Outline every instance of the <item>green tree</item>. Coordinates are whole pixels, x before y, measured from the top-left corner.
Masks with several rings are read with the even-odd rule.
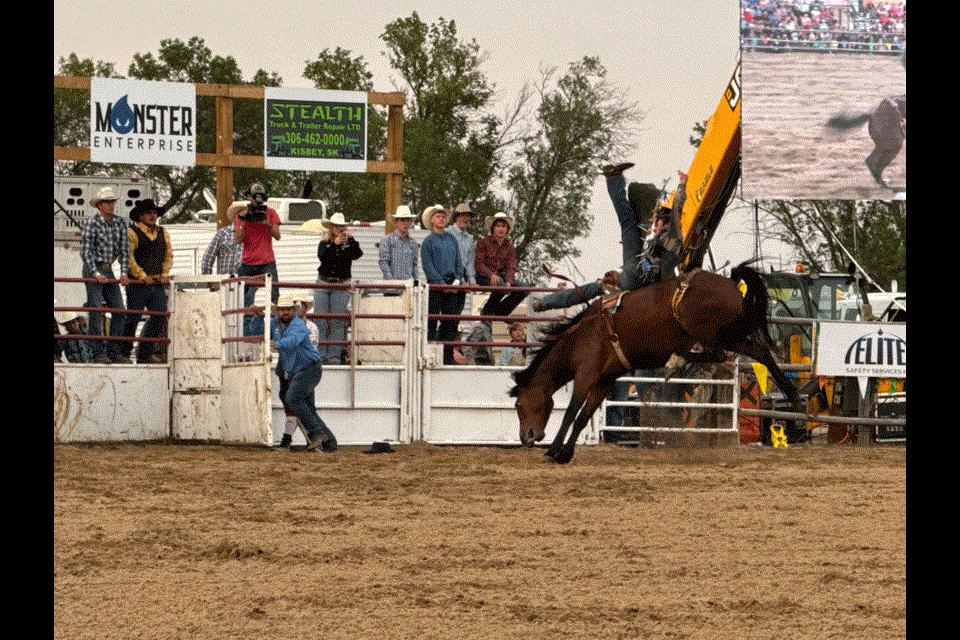
[[[156,57],[152,52],[134,55],[127,74],[134,79],[156,81],[225,84],[251,84],[263,86],[280,86],[282,79],[275,73],[258,70],[251,82],[245,83],[234,57],[214,56],[202,38],[194,36],[185,43],[178,39],[163,39]],[[175,221],[188,220],[191,212],[208,207],[203,195],[203,189],[215,190],[215,173],[212,167],[197,165],[185,168],[154,165],[139,167],[137,172],[151,179],[161,198],[158,204]],[[263,151],[263,104],[254,100],[233,100],[234,153],[244,155],[260,155]],[[197,152],[213,153],[216,149],[216,98],[209,96],[197,96]],[[291,180],[285,172],[244,169],[234,169],[235,198],[239,195],[250,182],[257,180],[264,182],[272,192]]]
[[[87,146],[90,137],[89,119],[90,101],[89,93],[70,89],[54,88],[54,146],[73,147]],[[58,62],[58,75],[84,77],[120,78],[114,69],[114,64],[101,61],[94,62],[90,59],[80,59],[74,52],[66,58],[61,57]],[[100,171],[103,166],[84,161],[71,162],[62,161],[54,163],[54,173],[60,175],[92,175]]]
[[[591,191],[596,182],[599,166],[611,160],[625,157],[633,147],[630,141],[636,124],[642,119],[642,113],[635,102],[628,101],[626,92],[607,79],[605,70],[598,58],[587,57],[570,65],[565,75],[558,77],[555,69],[544,71],[536,91],[540,99],[534,118],[514,152],[506,173],[506,182],[512,200],[511,209],[516,213],[516,225],[512,236],[524,276],[530,281],[543,278],[542,265],[551,266],[565,258],[580,255],[573,243],[580,233],[589,230],[593,218],[588,211]]]
[[[853,259],[884,289],[888,291],[892,280],[897,280],[901,291],[906,289],[906,202],[833,200],[791,201],[758,201],[758,205],[766,214],[766,223],[758,231],[762,237],[774,239],[792,247],[800,261],[813,270],[845,272]]]
[[[500,155],[507,143],[505,122],[490,114],[495,88],[489,83],[481,68],[485,58],[475,40],[464,41],[459,38],[455,21],[440,18],[436,24],[426,25],[415,11],[410,17],[399,19],[387,25],[381,37],[387,45],[386,55],[393,69],[398,72],[407,92],[404,127],[403,156],[405,171],[403,183],[403,200],[417,213],[435,202],[452,207],[462,201],[470,201],[478,212],[485,213],[484,207],[496,205],[497,200],[490,192],[490,183],[500,167]]]

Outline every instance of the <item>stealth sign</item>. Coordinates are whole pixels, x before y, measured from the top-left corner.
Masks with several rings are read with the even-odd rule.
[[[265,169],[347,172],[365,172],[367,168],[366,158],[367,118],[367,92],[271,88],[265,89],[264,129],[265,133]]]
[[[186,166],[196,165],[196,93],[193,84],[91,78],[90,127],[90,153],[92,162]]]

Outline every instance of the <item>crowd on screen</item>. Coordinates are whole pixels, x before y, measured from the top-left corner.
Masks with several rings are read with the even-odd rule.
[[[896,53],[904,50],[906,39],[906,3],[890,2],[842,2],[834,1],[741,0],[741,32],[744,49],[806,49],[871,51]]]

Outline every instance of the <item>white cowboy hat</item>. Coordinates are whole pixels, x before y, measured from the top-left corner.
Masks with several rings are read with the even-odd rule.
[[[79,312],[73,311],[60,311],[55,313],[58,324],[65,325],[70,322],[74,320],[80,319],[84,319],[85,315]]]
[[[93,207],[97,207],[100,202],[107,201],[116,201],[118,199],[112,187],[104,187],[99,190],[97,194],[90,202]]]
[[[296,303],[299,303],[303,308],[305,312],[309,312],[313,305],[313,301],[312,297],[305,294],[306,293],[299,292],[291,295],[292,300]]]
[[[295,234],[302,235],[318,235],[323,233],[322,219],[316,218],[305,221],[294,232]]]
[[[321,223],[324,228],[328,228],[331,226],[329,225],[347,226],[348,223],[345,219],[343,213],[338,212],[331,215],[330,219],[321,219]]]
[[[414,213],[413,215],[408,206],[404,205],[397,206],[397,208],[395,213],[391,215],[392,219],[411,219],[415,218]]]
[[[501,220],[505,221],[507,225],[507,233],[511,231],[514,224],[514,218],[503,212],[497,212],[492,216],[488,216],[485,220],[485,226],[487,233],[490,233],[494,222]]]
[[[466,214],[470,216],[475,215],[470,206],[470,205],[465,202],[457,205],[453,212],[453,218],[455,219],[462,214]]]
[[[431,225],[430,220],[433,214],[438,211],[442,211],[446,216],[447,212],[446,210],[441,204],[436,204],[428,207],[424,210],[421,217],[423,224],[426,229],[430,229]]]
[[[298,306],[293,294],[283,294],[279,296],[275,305],[278,308],[289,307],[293,307]]]

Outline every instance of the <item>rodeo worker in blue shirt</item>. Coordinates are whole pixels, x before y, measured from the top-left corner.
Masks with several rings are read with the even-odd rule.
[[[316,412],[314,389],[319,384],[322,374],[319,351],[312,343],[307,325],[297,314],[297,304],[289,294],[278,298],[276,305],[276,316],[271,324],[271,347],[278,352],[277,374],[281,381],[281,399],[284,409],[295,414],[308,433],[307,451],[313,451],[319,448],[325,452],[337,451],[337,439]],[[289,442],[281,441],[281,447],[289,449]],[[291,437],[285,433],[284,439]]]

